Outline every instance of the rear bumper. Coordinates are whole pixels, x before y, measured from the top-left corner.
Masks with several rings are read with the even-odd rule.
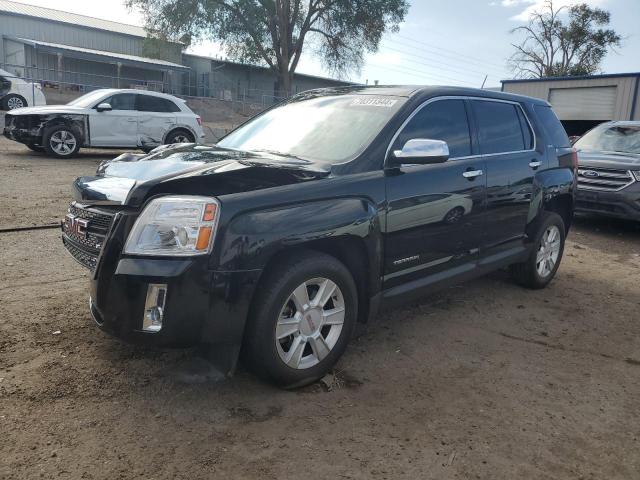
[[[628,187],[616,192],[611,192],[592,190],[587,190],[578,188],[576,195],[576,201],[575,210],[579,212],[590,213],[622,219],[640,221],[640,182],[636,182]]]

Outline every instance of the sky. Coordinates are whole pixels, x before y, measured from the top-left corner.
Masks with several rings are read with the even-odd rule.
[[[485,87],[500,86],[500,80],[514,77],[506,63],[513,50],[511,43],[516,43],[520,37],[509,33],[511,29],[525,23],[530,13],[540,7],[545,0],[410,0],[411,7],[398,33],[385,33],[378,52],[367,55],[364,67],[360,72],[352,72],[344,79],[360,83],[401,84],[423,84],[456,85],[480,87],[487,76]],[[580,0],[586,3],[611,11],[611,26],[624,38],[622,46],[607,56],[601,67],[604,73],[640,72],[640,0]],[[144,25],[140,12],[127,10],[122,0],[104,0],[100,2],[83,0],[13,0],[24,3],[52,8],[135,25]],[[296,72],[322,76],[333,76],[307,49]],[[204,42],[193,46],[187,51],[201,55],[224,57],[224,53],[216,43]],[[556,5],[571,4],[573,0],[554,0]]]

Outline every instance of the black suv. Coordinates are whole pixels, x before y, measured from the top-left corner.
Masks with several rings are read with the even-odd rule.
[[[78,178],[74,184],[75,198],[63,223],[63,242],[71,254],[92,272],[90,310],[99,327],[129,341],[169,345],[205,344],[224,373],[233,373],[241,348],[249,366],[259,375],[285,387],[304,385],[324,375],[342,355],[357,323],[366,323],[382,304],[388,304],[509,266],[515,280],[528,288],[543,288],[558,270],[573,212],[577,159],[564,130],[546,101],[482,90],[436,87],[350,87],[306,92],[255,117],[212,146],[182,145],[159,147],[148,155],[127,154],[100,165],[96,176]]]

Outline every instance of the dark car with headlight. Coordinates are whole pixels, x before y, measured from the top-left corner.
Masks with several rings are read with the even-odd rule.
[[[90,310],[100,328],[126,340],[161,345],[207,345],[210,357],[227,375],[233,373],[241,351],[249,367],[260,376],[286,387],[302,386],[323,376],[344,352],[357,324],[365,324],[382,305],[396,305],[446,286],[508,266],[516,282],[530,288],[545,288],[557,271],[572,218],[575,183],[575,154],[559,121],[545,101],[502,93],[450,87],[352,87],[305,92],[255,117],[212,146],[180,145],[159,147],[147,155],[127,154],[101,164],[95,176],[78,178],[74,184],[75,198],[63,223],[63,242],[74,258],[91,271]]]
[[[591,130],[578,140],[574,145],[578,152],[578,185],[576,211],[629,220],[640,221],[640,121],[616,121],[604,123]]]

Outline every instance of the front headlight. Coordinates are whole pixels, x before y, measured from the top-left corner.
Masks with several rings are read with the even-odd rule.
[[[640,182],[640,171],[633,171],[634,177],[635,175],[636,180]]]
[[[141,213],[129,235],[124,250],[126,254],[142,255],[181,256],[188,256],[209,253],[211,250],[219,216],[220,205],[216,198],[192,196],[168,196],[152,200]]]

